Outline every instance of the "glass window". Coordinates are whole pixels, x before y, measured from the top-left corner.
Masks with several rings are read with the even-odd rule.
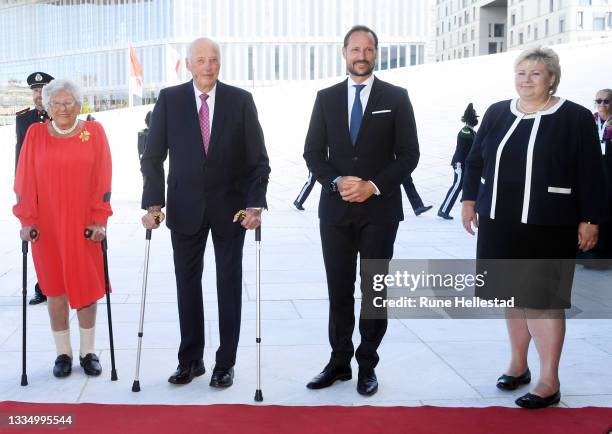
[[[394,69],[398,67],[398,49],[397,45],[394,45],[390,47],[390,68]]]
[[[494,37],[503,37],[504,35],[504,24],[494,24]]]
[[[389,47],[385,46],[386,47],[381,47],[380,52],[381,61],[380,59],[381,66],[381,70],[385,70],[389,67],[388,65]]]
[[[594,17],[593,20],[593,30],[596,31],[601,31],[605,30],[605,18],[603,17]]]

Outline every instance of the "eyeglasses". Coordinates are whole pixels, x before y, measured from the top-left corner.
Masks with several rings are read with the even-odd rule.
[[[69,109],[74,107],[76,103],[76,100],[73,100],[69,102],[51,102],[50,104],[51,108],[56,109],[54,110],[59,110],[60,108]]]
[[[595,103],[599,105],[603,103],[603,104],[608,105],[610,104],[610,100],[608,99],[595,99]]]

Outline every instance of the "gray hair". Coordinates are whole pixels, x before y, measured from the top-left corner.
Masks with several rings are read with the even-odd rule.
[[[596,94],[602,92],[603,92],[607,93],[608,97],[608,98],[612,98],[612,89],[606,88],[604,89],[600,89],[600,90],[596,92]]]
[[[192,50],[195,45],[202,43],[207,43],[213,46],[217,52],[220,60],[221,54],[221,52],[219,44],[213,40],[209,38],[203,37],[201,37],[194,40],[189,44],[187,52],[187,59],[191,59],[192,54]]]
[[[537,46],[537,47],[524,50],[515,61],[514,67],[517,68],[519,64],[526,60],[531,60],[536,62],[540,61],[544,64],[549,74],[555,76],[555,79],[549,91],[551,95],[555,94],[559,85],[561,76],[561,70],[559,57],[555,51],[547,47]]]
[[[66,79],[53,79],[50,83],[43,87],[42,92],[42,99],[43,107],[48,111],[51,100],[54,95],[60,91],[64,91],[70,93],[79,106],[82,106],[82,100],[83,100],[81,88],[74,82],[70,80]]]

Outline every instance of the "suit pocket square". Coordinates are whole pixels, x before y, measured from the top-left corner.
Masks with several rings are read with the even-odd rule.
[[[383,110],[373,111],[371,114],[373,115],[386,113],[390,113],[392,111],[389,109],[385,110]]]

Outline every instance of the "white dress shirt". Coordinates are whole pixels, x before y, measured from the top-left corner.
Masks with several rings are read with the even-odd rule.
[[[210,132],[212,132],[213,124],[213,117],[215,104],[216,90],[216,82],[214,86],[207,94],[209,96],[206,102],[209,108],[209,122]],[[193,84],[198,115],[201,107],[202,103],[200,96],[204,92],[201,92],[196,86],[194,81]]]

